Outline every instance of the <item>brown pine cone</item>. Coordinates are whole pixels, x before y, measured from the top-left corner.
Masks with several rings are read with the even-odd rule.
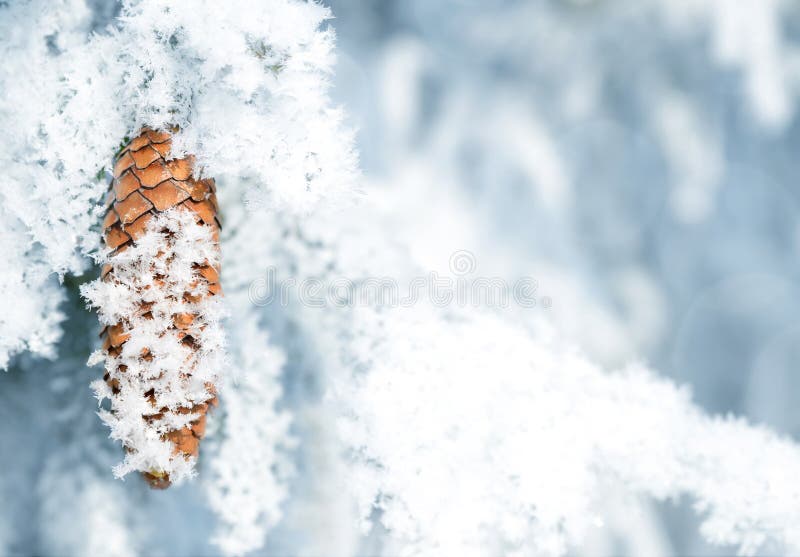
[[[172,455],[193,461],[199,455],[199,442],[204,434],[208,408],[217,404],[215,385],[205,382],[205,398],[196,387],[187,391],[193,394],[185,401],[175,401],[175,393],[163,385],[164,375],[175,374],[180,385],[189,381],[209,347],[198,343],[209,324],[197,318],[205,299],[221,295],[218,256],[215,263],[207,259],[191,265],[194,273],[187,290],[175,292],[177,282],[163,274],[176,256],[164,248],[156,251],[152,262],[137,260],[137,264],[153,277],[145,286],[131,288],[129,279],[126,287],[135,301],[133,315],[105,328],[101,333],[106,364],[104,379],[110,390],[112,415],[120,412],[114,403],[132,396],[144,396],[152,410],[140,417],[161,441],[172,443]],[[194,156],[167,161],[171,145],[171,134],[145,129],[117,154],[113,172],[114,177],[106,201],[107,210],[103,223],[105,242],[112,252],[101,273],[101,280],[113,287],[121,283],[122,265],[134,265],[120,255],[149,233],[160,233],[166,246],[173,247],[182,231],[159,223],[181,212],[193,215],[193,222],[210,230],[211,250],[218,253],[220,225],[214,179],[193,179]],[[179,370],[153,360],[171,361],[172,354],[160,354],[149,346],[137,347],[133,357],[140,360],[129,366],[131,355],[123,350],[138,328],[145,331],[146,320],[153,321],[154,303],[160,303],[158,319],[167,324],[156,334],[159,339],[172,334],[188,352],[181,352]],[[169,471],[150,468],[140,470],[152,488],[167,488],[171,483]],[[121,438],[129,453],[139,451],[134,440]],[[141,377],[131,377],[129,367],[138,368]],[[150,378],[140,370],[157,369]],[[193,416],[189,422],[180,416]],[[172,313],[174,308],[187,310]],[[162,404],[162,398],[171,402]]]

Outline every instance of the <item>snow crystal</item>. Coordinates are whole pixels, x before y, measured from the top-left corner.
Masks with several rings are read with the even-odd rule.
[[[219,264],[219,251],[210,227],[197,223],[193,212],[173,209],[152,217],[142,237],[124,250],[107,255],[107,263],[111,265],[111,281],[100,278],[82,287],[82,295],[97,309],[101,322],[109,326],[122,326],[122,333],[130,337],[122,344],[120,354],[102,350],[93,360],[104,359],[109,381],[99,380],[93,383],[99,401],[111,399],[111,411],[101,410],[100,417],[111,427],[111,436],[121,441],[128,450],[124,462],[114,470],[119,477],[136,470],[167,472],[174,483],[193,473],[193,460],[174,456],[172,443],[163,439],[167,433],[181,429],[197,419],[197,414],[179,412],[203,403],[214,397],[208,386],[217,383],[225,366],[224,339],[221,323],[224,309],[217,296],[208,296],[207,284],[200,275],[199,266]],[[174,315],[191,314],[194,318],[188,329],[181,332],[193,339],[191,347],[183,342],[174,325]]]
[[[688,392],[636,365],[609,375],[572,350],[486,315],[451,320],[417,308],[379,316],[368,310],[358,320],[365,329],[383,331],[381,342],[359,356],[370,363],[370,374],[340,381],[334,399],[342,411],[339,427],[356,460],[348,482],[357,489],[365,522],[374,516],[410,555],[486,555],[494,547],[505,547],[505,551],[557,556],[580,544],[602,514],[604,489],[611,484],[659,498],[690,495],[703,518],[702,532],[711,542],[739,546],[741,554],[754,555],[769,541],[791,548],[800,548],[800,509],[795,505],[800,493],[791,472],[800,466],[800,448],[788,440],[739,419],[708,417],[692,404]]]
[[[327,98],[334,36],[331,29],[320,29],[331,13],[318,3],[275,0],[266,3],[198,1],[129,0],[122,3],[120,16],[108,28],[90,36],[92,13],[82,0],[58,2],[39,0],[0,7],[0,51],[4,61],[0,68],[0,125],[5,131],[0,153],[4,182],[0,194],[5,232],[15,234],[9,241],[24,246],[23,257],[43,270],[31,275],[81,273],[90,262],[83,256],[97,249],[100,209],[97,205],[106,187],[105,172],[118,145],[144,128],[163,129],[180,126],[173,140],[173,156],[196,155],[198,172],[215,178],[221,188],[249,184],[243,195],[252,207],[306,212],[322,201],[336,202],[348,196],[354,185],[355,165],[351,133],[342,126],[342,115]],[[0,366],[4,367],[10,355],[27,348],[46,354],[58,335],[58,315],[50,309],[60,300],[57,292],[35,296],[44,279],[23,278],[32,288],[16,289],[33,311],[23,327],[0,344]]]

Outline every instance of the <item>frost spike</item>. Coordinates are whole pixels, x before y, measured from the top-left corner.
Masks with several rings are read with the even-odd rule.
[[[171,136],[166,133],[145,129],[122,149],[115,162],[113,180],[110,187],[110,197],[117,200],[109,205],[102,225],[106,243],[113,251],[103,271],[101,281],[115,284],[115,256],[137,242],[147,230],[151,221],[159,215],[172,210],[194,212],[197,225],[209,227],[217,252],[220,226],[216,208],[215,185],[213,179],[195,180],[192,175],[194,156],[166,161],[165,154],[169,152]],[[156,392],[146,391],[145,396],[154,410],[140,418],[148,423],[164,420],[166,414],[194,414],[196,418],[182,427],[172,429],[161,435],[161,440],[172,443],[174,456],[189,459],[199,456],[199,441],[204,436],[206,417],[209,407],[217,404],[216,389],[213,384],[206,384],[207,398],[171,410],[160,406]],[[113,376],[128,373],[127,366],[120,364],[117,359],[131,335],[124,331],[134,320],[132,315],[131,320],[104,328],[101,334],[107,362],[112,362],[112,370],[107,369],[104,379],[114,395],[120,390],[120,380]],[[197,282],[204,281],[206,287],[203,294],[184,292],[184,298],[196,303],[206,298],[222,294],[218,283],[219,266],[205,263],[197,268]],[[174,316],[174,324],[168,333],[174,335],[196,352],[200,349],[194,344],[190,329],[197,315],[191,313],[177,312]],[[163,489],[172,483],[168,472],[155,469],[141,470],[142,474],[151,487]],[[173,370],[182,378],[191,377],[192,367]],[[146,315],[149,304],[143,300],[138,304],[141,315]],[[155,287],[164,287],[165,282],[154,276]],[[144,348],[141,355],[144,360],[154,357]],[[127,451],[137,451],[138,447],[123,442]],[[116,409],[112,397],[112,414]]]

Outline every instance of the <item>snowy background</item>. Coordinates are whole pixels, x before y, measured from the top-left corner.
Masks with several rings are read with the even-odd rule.
[[[433,269],[454,249],[473,249],[482,273],[509,276],[528,274],[540,280],[540,292],[554,299],[548,314],[597,362],[613,367],[641,357],[660,374],[690,386],[697,404],[710,413],[735,413],[794,437],[800,434],[800,347],[798,268],[800,242],[798,93],[800,89],[800,8],[788,1],[624,1],[598,0],[530,1],[355,1],[341,0],[333,4],[340,48],[336,93],[357,121],[362,167],[373,189],[390,191],[407,216],[398,232]],[[635,554],[633,537],[650,538],[652,552],[676,555],[728,555],[731,547],[713,548],[702,542],[687,499],[646,505],[642,515],[620,517],[626,535],[606,545],[584,548],[590,554]]]
[[[328,110],[321,85],[328,74],[292,67],[292,56],[324,68],[326,43],[310,39],[321,17],[284,1],[254,2],[237,2],[223,18],[211,2],[174,8],[194,50],[167,55],[130,42],[120,54],[85,45],[92,29],[111,43],[129,40],[153,24],[146,13],[113,38],[103,31],[120,11],[115,2],[27,2],[0,2],[0,120],[10,132],[3,152],[0,243],[10,271],[1,277],[0,355],[12,358],[0,378],[0,555],[525,555],[665,555],[796,554],[800,549],[800,446],[800,382],[799,191],[800,8],[788,0],[338,0],[330,3],[338,45],[330,97],[346,109],[345,126]],[[75,140],[99,160],[138,125],[182,118],[185,145],[217,173],[223,214],[223,262],[232,367],[216,421],[201,449],[197,479],[163,492],[151,492],[138,477],[115,480],[110,469],[122,456],[99,417],[89,384],[102,373],[85,365],[100,329],[77,289],[98,274],[90,262],[92,208],[104,186],[80,186],[99,169],[76,164],[73,203],[52,223],[35,211],[62,195],[62,167],[35,163],[50,153],[69,161]],[[447,275],[455,252],[472,254],[476,276],[537,280],[536,307],[339,308],[253,303],[251,285],[274,267],[282,278],[391,277],[401,282],[434,271]],[[74,104],[58,95],[58,75],[113,83],[113,57],[132,65],[154,63],[197,94],[188,102],[167,78],[159,91],[148,81],[107,108],[92,86],[75,85]],[[276,82],[218,77],[252,75],[227,38],[254,31],[248,23],[278,22],[265,36],[289,52]],[[284,132],[285,158],[276,174],[258,146],[272,128]],[[361,178],[352,169],[345,127],[355,127]],[[238,102],[227,86],[254,94],[266,111]],[[290,153],[314,154],[319,177],[298,162]],[[313,187],[295,196],[293,177],[299,172]],[[219,148],[233,121],[235,152]],[[30,180],[41,184],[32,197],[20,192]],[[70,243],[61,239],[82,227],[88,231]]]

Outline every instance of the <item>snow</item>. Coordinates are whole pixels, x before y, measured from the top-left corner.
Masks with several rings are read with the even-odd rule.
[[[342,125],[342,112],[332,105],[326,95],[332,61],[333,31],[318,29],[331,15],[321,4],[279,0],[260,6],[244,0],[232,3],[135,1],[123,2],[120,15],[111,26],[91,35],[91,12],[81,0],[65,2],[25,1],[4,8],[1,50],[4,60],[0,75],[4,93],[0,103],[0,122],[7,131],[0,158],[4,171],[3,206],[7,231],[16,230],[14,241],[45,269],[32,275],[79,273],[87,268],[86,255],[98,248],[98,203],[106,186],[105,174],[112,155],[125,137],[132,137],[144,126],[162,130],[177,125],[182,130],[173,138],[173,157],[192,153],[198,158],[198,171],[224,184],[231,179],[250,178],[246,201],[255,208],[307,211],[324,200],[339,200],[353,188],[355,162],[350,133]],[[45,355],[56,339],[51,308],[58,302],[58,293],[27,297],[41,323],[24,327],[18,339],[4,340],[0,363],[27,346]]]
[[[346,116],[330,98],[335,58],[331,11],[318,2],[271,0],[264,2],[22,0],[0,4],[0,169],[0,247],[5,265],[0,274],[0,368],[0,447],[6,459],[0,494],[14,504],[0,510],[0,553],[93,554],[553,555],[611,553],[705,553],[712,544],[747,555],[800,551],[798,492],[792,474],[800,465],[793,414],[772,409],[793,407],[795,325],[800,295],[789,280],[797,273],[798,213],[793,195],[798,46],[782,17],[794,13],[788,1],[706,2],[427,2],[336,1],[344,50],[336,94],[348,99],[361,126],[366,179],[362,180]],[[189,303],[168,296],[192,288],[195,264],[220,258],[207,230],[182,213],[168,213],[135,245],[113,256],[99,248],[100,205],[112,153],[141,127],[178,127],[171,156],[196,155],[198,174],[216,178],[222,210],[222,285],[225,297]],[[297,299],[279,305],[254,303],[250,286],[274,269],[279,280],[362,283],[386,275],[402,283],[446,267],[453,253],[474,253],[476,275],[534,279],[551,304],[525,308],[310,306]],[[143,394],[153,388],[160,405],[174,410],[210,399],[207,383],[218,384],[220,398],[197,462],[175,457],[160,435],[193,419],[191,414],[144,422],[152,408]],[[123,322],[131,337],[118,357],[96,352],[92,358],[121,383],[117,394],[86,365],[97,317],[106,325]],[[158,496],[113,477],[157,468],[178,481],[199,477]],[[165,334],[176,311],[198,314],[197,352]],[[697,519],[678,528],[662,513],[662,501],[689,501]],[[103,261],[115,263],[115,281],[89,280]],[[136,314],[141,299],[154,303],[152,321]],[[76,282],[98,316],[80,310]],[[155,270],[170,278],[162,289],[152,281]],[[101,410],[87,397],[89,375]],[[38,517],[35,525],[20,525],[17,515]],[[141,359],[144,346],[158,357]]]
[[[800,495],[791,474],[800,461],[800,449],[790,440],[740,419],[708,417],[692,403],[688,392],[637,364],[608,374],[580,354],[546,339],[547,333],[530,334],[491,315],[442,317],[418,309],[400,310],[385,316],[367,314],[363,327],[381,331],[380,343],[358,357],[371,361],[371,373],[343,381],[334,393],[338,406],[344,409],[339,427],[357,462],[350,483],[356,486],[364,521],[377,509],[377,518],[393,538],[398,538],[409,555],[457,554],[482,555],[499,546],[508,554],[563,555],[569,547],[577,547],[601,519],[600,511],[607,486],[619,485],[661,499],[690,495],[702,518],[702,531],[711,541],[737,547],[746,555],[758,554],[767,540],[785,547],[797,547],[800,539],[796,501]]]
[[[227,366],[222,321],[225,311],[218,296],[209,295],[207,282],[202,279],[199,269],[202,265],[218,266],[220,253],[211,228],[197,222],[195,212],[172,209],[152,217],[143,235],[125,250],[106,254],[100,262],[111,265],[110,281],[100,278],[81,287],[81,293],[97,311],[101,323],[107,326],[121,325],[123,334],[128,336],[118,355],[100,349],[91,356],[89,364],[104,363],[110,382],[115,382],[115,393],[107,381],[99,379],[92,384],[99,402],[111,400],[111,410],[100,410],[99,415],[111,429],[111,436],[122,442],[126,449],[124,462],[115,467],[115,475],[122,477],[133,471],[167,473],[175,484],[194,474],[194,459],[173,455],[173,444],[163,438],[166,433],[184,428],[199,417],[196,413],[183,412],[212,399],[215,394],[209,389],[220,381]],[[183,333],[194,341],[190,347],[174,329],[175,315],[192,314],[193,320]],[[147,420],[142,418],[158,413],[160,417]]]

